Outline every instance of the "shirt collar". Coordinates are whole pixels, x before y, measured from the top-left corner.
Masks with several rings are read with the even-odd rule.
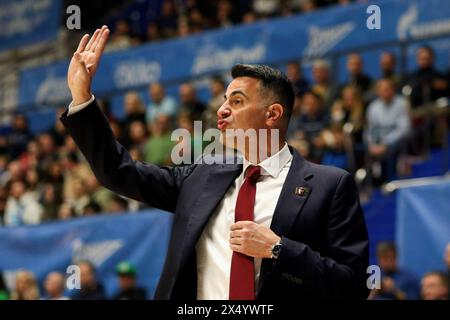
[[[285,142],[284,146],[279,152],[264,160],[258,164],[253,163],[244,158],[243,159],[243,172],[245,172],[247,168],[251,165],[257,165],[261,167],[261,175],[269,175],[273,177],[273,178],[277,178],[283,168],[289,161],[292,157],[292,155],[286,142]]]

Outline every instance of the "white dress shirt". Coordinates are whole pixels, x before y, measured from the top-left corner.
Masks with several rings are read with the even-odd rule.
[[[73,114],[79,111],[80,111],[86,107],[94,101],[95,99],[94,95],[92,95],[90,99],[87,101],[81,104],[77,105],[74,106],[71,102],[68,108],[68,116]]]
[[[244,179],[244,173],[247,167],[254,164],[243,158],[243,171],[234,181],[208,222],[196,246],[197,260],[197,299],[204,300],[228,300],[232,252],[229,243],[231,226],[235,221],[235,209],[238,193]],[[261,168],[261,176],[256,185],[256,192],[254,212],[254,222],[270,227],[275,208],[292,161],[292,155],[286,143],[284,147],[276,154],[258,164]],[[82,104],[74,106],[70,103],[68,115],[71,115],[81,110],[95,100],[93,95],[90,100]],[[261,264],[261,259],[255,259],[255,289],[258,285]]]
[[[228,300],[232,252],[229,243],[231,226],[235,221],[235,209],[238,193],[244,179],[244,172],[251,163],[244,158],[243,165],[243,171],[234,182],[208,222],[196,246],[197,264],[197,300]],[[283,148],[276,154],[259,163],[261,170],[261,176],[256,185],[256,192],[254,212],[254,222],[270,227],[275,208],[292,161],[292,156],[286,143]],[[255,289],[258,285],[259,277],[262,259],[255,259]]]

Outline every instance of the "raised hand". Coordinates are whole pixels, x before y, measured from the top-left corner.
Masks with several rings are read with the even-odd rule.
[[[88,34],[84,35],[80,41],[79,45],[71,60],[68,71],[67,77],[68,85],[72,95],[73,104],[75,105],[83,103],[90,99],[91,95],[91,86],[92,80],[97,70],[100,60],[102,54],[109,36],[109,29],[104,25],[101,29],[97,29],[91,38],[90,38]]]

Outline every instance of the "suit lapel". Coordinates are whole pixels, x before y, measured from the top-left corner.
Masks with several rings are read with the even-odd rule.
[[[303,207],[312,191],[311,185],[306,181],[313,176],[312,175],[309,170],[309,163],[301,157],[297,152],[290,147],[290,149],[293,154],[292,162],[275,209],[271,224],[271,229],[279,236],[288,236]],[[265,275],[270,271],[273,265],[271,259],[263,259],[262,262],[260,274],[260,279],[257,291],[259,293],[264,282]],[[300,192],[300,188],[303,188],[303,192]]]
[[[193,249],[203,229],[218,205],[234,181],[242,171],[242,164],[227,164],[215,166],[210,172],[206,182],[196,202],[189,210],[192,210],[186,230],[185,242],[184,245],[186,250]]]
[[[313,175],[308,172],[309,167],[308,163],[295,151],[293,151],[293,159],[274,212],[271,225],[271,229],[280,236],[288,236],[290,230],[301,211],[312,190],[311,185],[306,181]]]

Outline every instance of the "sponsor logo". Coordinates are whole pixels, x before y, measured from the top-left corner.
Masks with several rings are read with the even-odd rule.
[[[450,32],[450,18],[446,19],[442,19],[419,23],[419,11],[416,3],[411,5],[408,9],[400,18],[397,27],[397,35],[400,40],[404,40],[408,38],[413,38],[413,39],[430,37]]]
[[[36,96],[36,100],[35,98],[37,104],[53,104],[61,102],[61,101],[70,100],[71,96],[67,84],[67,80],[66,76],[58,77],[52,74],[50,74],[39,87]]]
[[[86,260],[91,262],[97,267],[104,263],[108,259],[118,251],[124,245],[123,241],[118,239],[114,240],[109,240],[96,242],[88,244],[83,243],[81,239],[75,239],[73,243],[73,248],[72,259],[74,263],[76,263],[82,260]]]
[[[158,62],[154,61],[147,61],[143,59],[139,60],[130,60],[124,61],[119,63],[114,72],[114,80],[118,88],[125,88],[143,85],[147,85],[148,83],[155,82],[159,81],[161,74],[161,66]]]
[[[266,55],[266,46],[263,44],[256,44],[255,46],[248,48],[236,46],[228,50],[224,50],[212,47],[208,47],[201,49],[199,54],[196,57],[193,63],[192,70],[192,74],[198,74],[216,70],[231,68],[235,63],[254,63],[263,60]]]
[[[335,46],[341,41],[349,35],[355,28],[355,24],[351,22],[344,23],[324,28],[320,28],[316,26],[311,26],[308,30],[308,38],[309,36],[308,44],[303,53],[304,55],[311,56],[322,56]]]

